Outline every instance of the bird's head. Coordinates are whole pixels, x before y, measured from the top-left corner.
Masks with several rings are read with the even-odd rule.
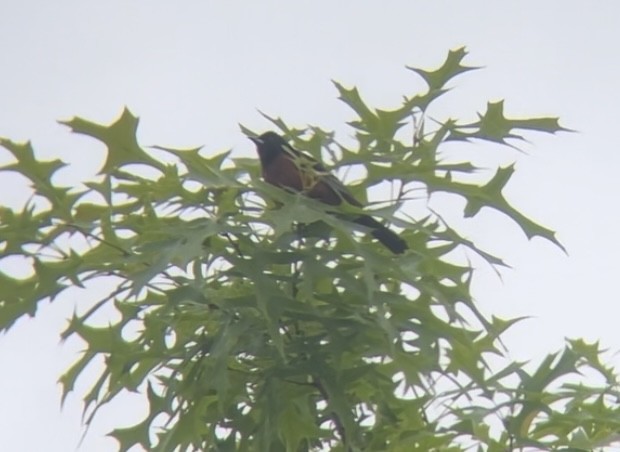
[[[284,147],[289,145],[281,136],[271,131],[269,131],[257,137],[247,137],[256,144],[257,150],[262,164],[264,165],[269,163],[284,151]]]

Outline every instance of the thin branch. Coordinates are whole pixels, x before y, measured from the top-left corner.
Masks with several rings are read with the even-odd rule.
[[[330,418],[334,423],[336,427],[337,432],[341,439],[344,446],[348,452],[352,452],[353,449],[347,444],[347,440],[346,431],[344,426],[340,418],[336,412],[332,410]],[[321,381],[316,376],[312,376],[312,382],[313,386],[318,390],[325,401],[329,406],[330,398],[328,393]]]

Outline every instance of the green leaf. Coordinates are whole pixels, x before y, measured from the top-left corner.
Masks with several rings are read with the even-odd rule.
[[[471,184],[453,181],[448,178],[425,175],[419,178],[428,186],[430,191],[443,191],[457,194],[466,198],[467,202],[464,216],[469,217],[476,215],[484,207],[490,207],[503,213],[513,219],[526,235],[530,239],[536,236],[542,237],[552,242],[564,250],[564,248],[555,236],[555,232],[536,223],[511,206],[502,194],[503,189],[514,172],[514,164],[504,168],[499,168],[493,178],[483,185]]]
[[[157,395],[149,381],[147,388],[147,396],[149,404],[149,414],[143,421],[130,427],[116,429],[109,434],[119,442],[119,451],[123,452],[127,451],[136,445],[142,446],[145,450],[151,448],[150,433],[150,427],[156,417],[163,413],[168,413],[168,400],[164,397]]]
[[[475,69],[479,69],[479,67],[467,66],[461,64],[467,53],[465,46],[454,50],[449,51],[448,55],[442,66],[437,69],[431,71],[415,67],[407,66],[408,69],[418,74],[424,79],[428,86],[430,92],[442,90],[449,80],[458,75]]]
[[[108,126],[103,126],[78,117],[65,121],[59,123],[69,126],[73,132],[90,136],[99,140],[105,144],[107,148],[107,157],[100,174],[110,174],[128,164],[143,164],[154,167],[163,171],[164,167],[161,163],[154,159],[141,148],[137,141],[136,135],[139,121],[126,107],[119,118],[114,122]]]
[[[555,133],[561,131],[571,131],[560,126],[558,118],[546,117],[519,119],[510,119],[505,117],[504,112],[504,100],[494,102],[488,102],[486,111],[482,114],[478,113],[479,121],[467,125],[459,126],[453,133],[453,138],[463,137],[468,138],[476,138],[503,144],[507,144],[507,139],[514,139],[523,140],[522,136],[513,132],[514,129],[527,130],[531,130],[550,133]],[[469,133],[467,130],[472,128],[477,129]]]
[[[62,387],[61,405],[65,402],[67,395],[74,390],[76,381],[89,363],[96,357],[96,353],[86,352],[58,379]]]
[[[228,158],[230,151],[224,152],[208,158],[200,154],[200,148],[186,149],[175,149],[166,147],[156,146],[154,148],[170,152],[177,156],[187,168],[191,179],[201,183],[205,187],[209,188],[214,187],[239,187],[238,182],[233,178],[226,175],[221,170],[223,164]]]
[[[355,87],[348,89],[334,80],[333,82],[339,93],[339,99],[348,105],[359,117],[359,121],[350,122],[350,124],[355,127],[362,130],[366,130],[371,128],[378,123],[378,117],[364,102],[357,88]]]
[[[558,354],[548,355],[532,376],[525,375],[520,389],[524,399],[521,403],[521,407],[519,414],[510,420],[510,431],[521,437],[527,437],[532,424],[540,412],[550,413],[551,409],[547,403],[544,403],[544,397],[542,394],[554,381],[568,374],[578,372],[576,367],[578,356],[568,348],[558,357]]]
[[[23,280],[13,278],[0,271],[0,331],[4,331],[9,329],[14,324],[16,320],[25,315],[34,316],[36,312],[39,300],[35,296],[37,284],[37,278],[33,277]]]
[[[41,233],[41,230],[51,225],[52,221],[49,212],[35,213],[35,205],[29,204],[24,206],[21,212],[17,212],[0,206],[0,244],[5,245],[2,253],[3,257],[14,255],[19,255],[26,254],[23,247],[27,244],[37,243],[41,243],[45,241],[45,235]]]
[[[56,216],[66,218],[70,218],[70,210],[72,205],[78,197],[78,194],[69,194],[69,188],[65,187],[58,187],[53,184],[52,179],[56,171],[68,165],[58,159],[43,162],[35,157],[33,149],[30,142],[22,143],[17,143],[0,137],[0,145],[13,154],[17,162],[0,167],[0,171],[11,171],[18,172],[31,181],[36,194],[43,196],[56,208],[55,211]]]

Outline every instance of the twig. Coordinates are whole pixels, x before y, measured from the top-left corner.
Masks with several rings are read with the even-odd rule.
[[[341,439],[344,446],[348,452],[352,452],[353,449],[347,444],[346,430],[343,424],[338,415],[335,411],[332,411],[330,418],[334,423],[336,427],[337,432]],[[329,406],[330,400],[329,395],[322,383],[317,377],[313,376],[312,381],[313,386],[318,390],[325,401]]]

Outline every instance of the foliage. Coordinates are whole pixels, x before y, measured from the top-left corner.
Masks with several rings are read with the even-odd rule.
[[[429,85],[424,93],[408,97],[394,110],[371,109],[356,90],[335,83],[341,98],[354,112],[355,144],[346,146],[321,128],[293,129],[279,119],[268,118],[294,145],[328,161],[341,176],[352,167],[360,177],[350,187],[359,199],[367,198],[367,188],[390,186],[395,197],[372,212],[401,229],[411,251],[394,257],[352,223],[329,213],[324,205],[261,182],[257,159],[231,159],[228,153],[207,156],[198,149],[143,148],[135,138],[139,120],[127,110],[109,127],[75,117],[64,124],[105,144],[108,154],[99,176],[78,190],[55,185],[52,178],[64,163],[37,159],[30,144],[1,139],[0,143],[15,159],[1,170],[17,172],[30,180],[35,195],[21,210],[0,207],[0,257],[22,257],[32,266],[32,276],[24,280],[0,272],[0,329],[7,330],[21,317],[34,315],[41,301],[54,300],[68,288],[88,286],[92,281],[105,280],[110,291],[98,300],[82,300],[62,337],[80,337],[86,350],[61,379],[64,399],[87,368],[101,372],[84,398],[88,423],[102,406],[131,390],[144,393],[150,414],[137,425],[112,431],[122,452],[139,445],[148,450],[279,451],[326,450],[408,451],[415,450],[588,450],[609,444],[620,427],[616,374],[601,363],[599,345],[570,340],[564,350],[550,355],[532,371],[505,356],[499,336],[516,321],[480,315],[470,295],[472,267],[454,255],[473,252],[497,267],[503,261],[477,248],[428,207],[410,203],[412,198],[443,191],[466,199],[465,216],[475,216],[484,206],[509,215],[528,237],[540,236],[559,245],[552,231],[532,221],[510,205],[502,193],[515,167],[501,167],[483,183],[466,181],[478,168],[471,162],[448,162],[440,154],[446,142],[483,140],[505,145],[520,139],[523,131],[563,131],[555,118],[514,119],[505,116],[502,102],[490,103],[474,123],[447,119],[426,127],[434,101],[447,93],[446,84],[455,76],[475,68],[463,65],[464,49],[451,51],[442,66],[432,71],[409,67]],[[115,322],[97,315],[113,306],[118,316]],[[600,385],[588,384],[587,375],[599,374]],[[404,133],[415,117],[414,134]]]

